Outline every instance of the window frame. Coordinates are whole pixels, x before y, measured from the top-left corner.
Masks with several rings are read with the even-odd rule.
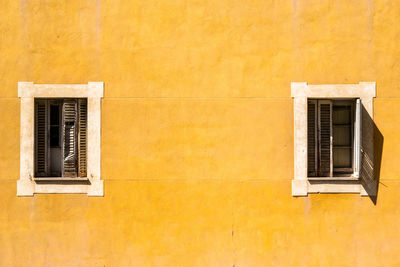
[[[373,100],[376,96],[376,82],[361,82],[357,84],[331,84],[309,85],[305,82],[291,82],[291,97],[294,98],[294,178],[292,181],[292,196],[306,196],[310,193],[360,193],[363,197],[368,195],[360,179],[343,179],[339,177],[334,177],[330,179],[314,181],[308,177],[307,170],[307,111],[308,99],[333,99],[338,100],[342,99],[357,98],[361,99],[362,106],[373,120]],[[362,123],[362,128],[361,132],[364,133],[362,138],[368,138],[368,145],[363,148],[373,157],[373,126],[369,123]]]
[[[32,82],[18,82],[18,96],[20,99],[21,110],[20,133],[20,177],[17,183],[17,196],[32,196],[37,193],[85,193],[89,196],[104,196],[104,184],[101,178],[101,171],[100,167],[101,157],[100,147],[101,143],[101,100],[104,94],[104,82],[88,82],[88,84],[35,84]],[[35,98],[87,98],[88,111],[87,126],[88,141],[87,146],[87,177],[83,178],[53,177],[38,178],[34,177],[34,144],[35,140],[34,123],[35,110],[34,108]]]

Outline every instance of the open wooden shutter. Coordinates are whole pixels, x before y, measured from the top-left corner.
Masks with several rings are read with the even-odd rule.
[[[317,176],[317,120],[317,100],[308,100],[307,117],[307,156],[308,176],[313,177]]]
[[[318,102],[319,116],[318,120],[319,120],[319,169],[319,176],[327,176],[332,177],[333,175],[332,144],[333,144],[332,135],[332,101],[328,100],[319,100]]]
[[[360,177],[361,169],[361,149],[362,133],[361,128],[362,130],[362,126],[361,124],[362,120],[361,99],[356,99],[355,121],[354,134],[354,164],[354,177],[358,178]]]
[[[43,177],[48,175],[49,164],[48,163],[48,117],[49,119],[48,112],[48,104],[46,100],[36,100],[35,103],[35,163],[35,176],[39,177]]]
[[[78,99],[78,116],[79,120],[78,143],[78,160],[79,166],[78,173],[79,177],[87,177],[87,100],[85,99]]]
[[[74,99],[65,99],[63,103],[63,133],[64,137],[63,144],[63,176],[72,177],[76,176],[77,170],[77,155],[76,151],[77,147],[76,136],[77,112],[77,101]]]

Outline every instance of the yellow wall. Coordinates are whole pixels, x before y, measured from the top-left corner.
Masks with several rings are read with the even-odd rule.
[[[224,0],[70,1],[18,1],[0,0],[0,8],[0,201],[0,266],[334,266],[400,266],[400,260],[400,184],[400,141],[400,1],[247,0],[237,1]],[[290,94],[290,81],[314,83],[357,83],[361,81],[377,81],[377,97],[374,103],[375,123],[384,140],[377,204],[358,195],[311,195],[305,198],[291,197],[291,181],[293,177],[293,104]],[[19,177],[19,101],[17,94],[17,81],[32,81],[36,83],[86,83],[90,81],[105,81],[105,96],[102,102],[102,177],[105,181],[105,196],[97,198],[84,195],[36,195],[32,197],[16,197],[16,181]]]

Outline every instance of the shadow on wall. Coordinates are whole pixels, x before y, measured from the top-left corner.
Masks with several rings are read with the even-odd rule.
[[[362,166],[360,178],[363,186],[371,200],[376,206],[377,200],[380,176],[381,162],[383,147],[384,138],[371,117],[364,107],[362,105],[362,135],[363,135],[361,148],[362,156]]]

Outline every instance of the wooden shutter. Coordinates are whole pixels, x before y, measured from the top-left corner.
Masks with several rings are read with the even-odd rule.
[[[76,152],[77,148],[76,135],[77,113],[77,101],[74,99],[65,99],[63,102],[63,134],[64,138],[63,143],[63,176],[72,177],[76,176],[77,170],[77,154]]]
[[[87,177],[87,100],[85,99],[79,99],[78,102],[78,116],[79,120],[78,143],[78,162],[79,166],[78,173],[79,177]]]
[[[46,100],[36,100],[35,103],[35,170],[35,176],[39,177],[43,177],[48,175],[49,164],[48,163],[48,129],[48,104]]]
[[[362,120],[361,99],[356,99],[355,123],[354,132],[354,173],[354,177],[358,178],[360,177],[361,169],[361,154],[362,128],[362,123],[361,125]]]
[[[308,176],[313,177],[317,176],[317,100],[308,100],[307,117],[307,156],[308,160],[307,164],[308,168]]]
[[[332,177],[333,175],[332,145],[332,102],[329,100],[318,100],[319,118],[318,117],[319,124],[319,173],[320,176],[328,176]]]

